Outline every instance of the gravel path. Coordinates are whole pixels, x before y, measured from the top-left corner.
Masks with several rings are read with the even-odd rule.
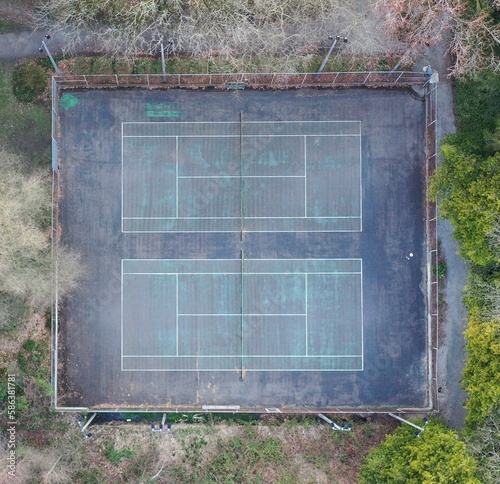
[[[46,53],[40,53],[38,49],[41,47],[41,43],[44,39],[52,54],[56,55],[62,53],[63,40],[61,37],[52,35],[49,41],[45,38],[45,34],[50,32],[41,31],[36,29],[30,12],[25,8],[15,5],[8,1],[0,0],[0,20],[11,22],[18,26],[19,30],[15,32],[0,34],[0,59],[11,60],[15,61],[19,59],[28,58],[44,57]],[[83,44],[79,50],[81,53],[90,53],[94,51],[87,44]]]

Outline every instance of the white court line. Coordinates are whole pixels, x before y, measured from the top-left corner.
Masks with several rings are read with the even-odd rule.
[[[308,218],[307,217],[307,136],[304,136],[304,217]]]
[[[211,233],[215,232],[230,233],[235,233],[239,230],[218,230],[216,226],[213,230],[194,230],[190,229],[174,230],[157,229],[149,230],[124,230],[124,219],[147,220],[151,219],[164,220],[200,220],[213,219],[227,220],[237,219],[237,217],[184,217],[179,219],[179,189],[178,182],[179,178],[187,179],[192,178],[233,178],[229,176],[178,176],[178,148],[179,138],[186,137],[193,138],[206,137],[210,138],[225,137],[239,138],[239,135],[169,135],[124,135],[124,125],[144,124],[157,125],[172,125],[180,123],[167,122],[163,123],[145,122],[122,122],[122,215],[122,233],[163,233],[167,232],[180,233]],[[124,213],[124,137],[172,137],[176,139],[176,217],[123,217]],[[357,120],[347,120],[345,121],[282,121],[278,122],[272,121],[248,121],[249,124],[260,124],[279,125],[285,123],[294,123],[298,125],[311,126],[318,124],[328,124],[357,123],[359,127],[359,133],[351,134],[293,134],[289,135],[277,134],[244,135],[250,137],[303,137],[306,146],[308,136],[321,137],[360,137],[360,166],[361,164],[361,122]],[[360,229],[341,229],[315,228],[299,230],[287,229],[271,230],[279,233],[296,232],[300,233],[315,232],[340,233],[352,233],[362,231],[362,188],[361,165],[360,167],[360,214],[346,217],[307,217],[307,182],[305,178],[305,214],[301,219],[326,219],[330,220],[345,219],[360,220]],[[245,178],[297,178],[306,177],[306,175],[294,175],[256,176],[246,175]],[[186,125],[194,124],[205,125],[217,124],[237,126],[238,122],[181,122]],[[284,219],[300,219],[300,217],[247,217],[251,220],[270,219],[280,220]],[[268,233],[270,229],[264,230],[249,230],[249,232]]]
[[[215,316],[218,317],[225,316],[229,317],[242,316],[240,315],[247,316],[287,316],[285,317],[294,316],[298,316],[303,317],[308,315],[304,313],[182,313],[177,316],[186,317],[211,317]]]
[[[216,134],[212,135],[206,134],[194,135],[170,134],[172,135],[124,135],[124,138],[175,138],[173,137],[185,138],[240,138],[239,134],[235,135]],[[260,134],[256,135],[246,134],[241,136],[244,138],[271,138],[276,137],[280,138],[287,137],[300,137],[304,136],[313,137],[359,137],[359,134],[286,134]]]
[[[305,293],[306,313],[228,313],[224,314],[194,313],[179,313],[178,309],[179,273],[124,273],[123,266],[125,261],[135,261],[135,259],[122,259],[121,263],[122,267],[122,316],[121,321],[122,331],[121,360],[122,372],[123,370],[123,357],[144,358],[150,357],[161,358],[172,358],[176,357],[195,358],[203,357],[212,358],[233,358],[240,355],[179,355],[178,345],[179,341],[179,317],[220,317],[257,316],[288,317],[292,316],[305,317],[305,355],[258,355],[246,354],[245,357],[254,358],[313,358],[361,358],[361,369],[351,371],[363,371],[364,365],[364,346],[363,335],[364,331],[363,318],[363,300],[362,259],[356,258],[352,259],[312,259],[323,261],[357,261],[361,263],[360,272],[307,272],[303,273],[305,278]],[[137,275],[135,274],[155,275],[161,275],[163,274],[176,276],[176,355],[123,355],[123,274]],[[319,275],[361,275],[360,279],[361,291],[361,355],[308,355],[308,274]],[[244,274],[255,275],[261,275],[265,274],[272,275],[294,275],[290,272],[276,273],[261,273],[263,272],[253,273],[246,273]],[[193,275],[206,274],[210,275],[229,274],[226,272],[216,273],[212,272],[208,273],[201,273],[182,273],[182,275],[195,274]],[[302,261],[305,259],[249,259],[258,261],[265,260],[273,261],[282,260],[297,260]],[[221,260],[237,261],[241,259],[222,259]],[[151,261],[162,261],[157,259],[148,259]],[[191,261],[194,259],[183,259],[182,261]],[[238,275],[237,271],[234,273],[228,273],[232,275]],[[267,371],[267,370],[258,369],[254,371]],[[207,259],[197,259],[195,260],[207,261]],[[200,371],[217,371],[208,369]],[[186,369],[183,371],[195,371]],[[269,371],[280,371],[274,369]],[[350,370],[337,370],[340,371],[348,371]],[[137,369],[136,371],[145,371]],[[330,369],[327,371],[335,371]]]
[[[254,259],[250,258],[246,258],[245,260],[250,261],[362,261],[362,258],[355,258],[351,257],[345,258],[341,258],[335,257],[337,258],[285,258],[287,259],[279,258],[258,258]],[[134,262],[139,261],[166,261],[164,260],[173,261],[218,261],[240,261],[240,258],[209,259],[208,258],[178,259],[164,259],[150,258],[132,259],[128,258],[122,260],[126,261],[130,261]]]
[[[176,274],[176,355],[179,355],[179,303],[179,274]]]
[[[245,124],[294,124],[324,124],[328,123],[333,124],[338,124],[361,123],[361,120],[293,120],[267,121],[251,120],[249,121],[245,119]],[[121,123],[124,124],[132,125],[139,124],[162,125],[187,124],[185,125],[200,124],[215,125],[219,124],[234,125],[240,125],[240,121],[192,121],[160,122],[148,121],[150,122],[142,121],[130,121]]]
[[[362,167],[363,169],[362,160],[362,145],[361,128],[361,124],[360,122],[359,129],[360,130],[359,137],[359,183],[360,205],[359,209],[360,217],[360,232],[362,232],[363,220],[363,201],[362,178]]]
[[[121,335],[121,370],[123,370],[123,356],[124,358],[123,351],[124,344],[123,331],[123,316],[124,312],[123,301],[124,290],[123,279],[124,273],[123,269],[123,265],[124,259],[122,259],[121,262],[121,319],[120,317],[121,323],[121,329],[120,327]]]
[[[245,367],[245,372],[353,372],[364,371],[358,368],[338,369],[334,369],[312,368],[314,369],[294,368],[291,369],[275,368],[270,369],[266,368],[262,369],[250,368]],[[162,368],[144,369],[133,368],[129,369],[123,369],[124,372],[130,371],[131,372],[150,371],[159,372],[161,371],[176,372],[235,372],[235,368],[219,368],[203,369],[199,368],[193,369],[180,369]]]
[[[307,355],[303,354],[291,355],[265,355],[245,354],[246,357],[253,358],[302,358],[306,359],[323,358],[361,358],[363,355]],[[186,355],[124,355],[124,358],[193,358],[239,358],[241,354],[223,355],[203,355],[190,354]]]
[[[128,220],[197,220],[238,220],[242,217],[231,217],[227,216],[223,217],[215,217],[211,216],[203,217],[188,217],[184,216],[179,218],[173,217],[123,217],[123,219]],[[305,217],[285,216],[248,216],[244,219],[275,219],[273,220],[292,219],[303,220]],[[306,218],[311,220],[320,219],[326,219],[330,220],[345,219],[352,219],[356,220],[362,218],[359,216],[336,216],[332,217],[324,216],[311,216]],[[214,232],[212,231],[206,231],[209,232]]]
[[[241,273],[235,270],[235,272],[230,272],[226,271],[222,272],[156,272],[152,273],[144,272],[127,272],[123,274],[130,275],[237,275]],[[307,272],[302,272],[245,272],[245,275],[293,275],[293,276],[302,274],[323,275],[360,275],[362,272]]]
[[[179,176],[179,153],[178,138],[176,135],[176,218],[180,217],[179,216],[179,188],[178,184]]]
[[[305,324],[305,337],[306,351],[306,355],[308,355],[308,303],[308,275],[306,272],[305,277],[305,301],[306,305]]]
[[[245,260],[286,260],[300,260],[304,261],[317,260],[325,261],[340,260],[355,260],[360,261],[364,260],[360,257],[313,257],[305,259],[298,257],[293,257],[285,259],[274,259],[267,257],[263,259],[255,259],[245,258]],[[156,261],[167,260],[183,261],[202,260],[212,260],[216,261],[225,260],[230,260],[239,261],[242,259],[231,257],[233,258],[215,259],[201,259],[203,258],[195,259],[122,259],[125,261],[132,261],[134,262],[140,260],[152,260]]]
[[[123,233],[124,232],[124,228],[123,224],[124,220],[124,135],[123,131],[124,127],[124,123],[122,121],[121,130],[121,232]]]
[[[360,123],[360,120],[285,120],[281,121],[246,121],[247,124],[288,124],[286,123],[293,124],[291,123],[300,124],[326,124],[328,123],[333,124],[337,124]],[[129,122],[132,123],[134,122]]]
[[[241,177],[238,175],[183,175],[178,177],[180,179],[229,179],[236,178],[234,179],[247,178],[304,178],[304,175],[242,175]]]
[[[361,371],[364,371],[364,307],[363,284],[363,271],[362,258],[361,261],[361,275],[360,279],[361,293],[361,359],[362,357],[361,364]]]
[[[299,230],[293,229],[253,230],[245,229],[245,233],[360,233],[360,230],[356,229],[342,229],[344,230],[319,228],[317,229],[309,229]],[[240,233],[242,229],[226,230],[218,230],[209,231],[205,230],[132,230],[124,230],[123,233],[132,234],[157,234],[174,233],[178,234],[201,233]]]

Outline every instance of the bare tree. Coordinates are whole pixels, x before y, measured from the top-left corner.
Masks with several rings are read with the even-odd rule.
[[[413,62],[425,47],[441,41],[445,32],[452,32],[452,38],[449,48],[455,58],[455,62],[449,74],[459,77],[472,77],[484,69],[490,69],[500,73],[500,60],[498,56],[498,48],[500,44],[500,25],[494,21],[492,14],[493,10],[500,10],[500,1],[492,0],[489,5],[478,7],[477,13],[471,16],[468,10],[469,4],[464,0],[374,0],[374,10],[382,16],[384,25],[397,39],[405,44],[405,50],[402,62]]]
[[[91,42],[95,49],[113,55],[134,55],[138,53],[156,53],[162,38],[174,39],[173,50],[175,54],[209,58],[217,57],[227,61],[238,71],[240,65],[248,65],[251,58],[262,58],[271,65],[277,60],[274,70],[282,69],[293,70],[295,60],[302,58],[304,47],[316,46],[315,51],[328,45],[328,35],[339,35],[349,37],[348,52],[358,55],[386,54],[397,47],[397,43],[386,34],[382,25],[372,13],[367,3],[354,0],[256,0],[250,2],[242,0],[207,1],[199,0],[175,0],[167,2],[160,0],[144,0],[140,1],[104,0],[100,3],[81,0],[45,0],[38,13],[38,24],[66,37],[66,50],[73,51],[84,41]]]
[[[488,14],[483,12],[473,19],[467,19],[459,17],[455,18],[455,33],[451,45],[451,51],[454,55],[456,59],[452,74],[457,77],[468,77],[473,76],[478,72],[488,69],[498,73],[500,72],[500,58],[497,53],[500,49],[500,24],[495,24],[492,18]],[[500,6],[496,7],[500,10]]]
[[[498,482],[498,475],[500,475],[500,450],[499,446],[500,432],[500,413],[497,408],[492,414],[488,416],[477,430],[473,434],[468,437],[467,442],[469,450],[477,459],[479,463],[479,472],[482,480],[485,484]]]
[[[30,174],[22,173],[23,161],[17,156],[0,150],[0,293],[15,298],[21,299],[37,310],[43,310],[51,305],[53,290],[53,265],[50,234],[51,195],[50,190],[50,178],[47,173],[41,171]],[[79,257],[63,248],[58,249],[59,284],[61,295],[73,289],[82,275],[82,267],[79,261]],[[0,306],[0,316],[4,319],[13,316],[6,305]]]

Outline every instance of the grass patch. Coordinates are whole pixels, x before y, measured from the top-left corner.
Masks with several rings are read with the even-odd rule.
[[[113,62],[111,58],[101,56],[96,58],[92,59],[91,66],[91,74],[97,75],[108,74],[113,72]]]
[[[100,484],[103,482],[101,473],[96,469],[94,468],[90,470],[79,469],[72,477],[76,480],[74,482],[78,484]]]
[[[129,74],[132,70],[133,66],[133,62],[132,60],[124,59],[119,59],[113,58],[111,65],[112,71],[115,74]]]
[[[4,20],[0,19],[0,34],[3,34],[15,32],[22,30],[23,30],[23,26],[16,23],[8,20]]]
[[[13,93],[11,81],[13,69],[13,64],[0,60],[0,124],[2,128],[0,132],[0,143],[6,151],[12,152],[23,156],[27,161],[27,167],[49,166],[51,158],[51,114],[49,106],[41,104],[29,104],[19,103]]]
[[[26,320],[30,315],[29,306],[25,300],[16,296],[1,292],[0,293],[0,334],[5,336],[10,335],[10,336],[14,335],[16,330],[21,322]]]
[[[214,459],[207,467],[207,472],[206,481],[211,482],[232,482],[251,482],[257,477],[257,481],[261,479],[267,468],[276,468],[275,474],[279,475],[286,458],[285,452],[282,444],[279,440],[272,437],[264,438],[257,435],[248,435],[248,431],[245,438],[234,438],[226,442],[219,440],[217,444],[217,453]]]
[[[294,72],[303,73],[317,72],[324,58],[319,55],[308,55],[303,57],[285,58],[264,57],[256,58],[243,58],[234,63],[218,57],[205,59],[185,57],[168,57],[165,62],[165,69],[167,74],[208,74],[245,72],[249,73],[270,72]],[[91,58],[85,57],[79,57],[67,60],[62,60],[61,66],[73,74],[87,75],[94,74],[162,74],[161,59],[152,57],[141,57],[133,60],[100,56]],[[369,58],[354,58],[346,56],[335,56],[330,59],[325,68],[325,72],[386,71],[396,63],[394,59],[377,57]]]
[[[114,464],[118,464],[124,459],[129,459],[133,458],[134,454],[133,450],[128,449],[124,449],[120,451],[116,449],[113,443],[109,442],[105,445],[104,453],[107,458],[110,462]]]
[[[71,68],[71,72],[75,74],[90,74],[92,71],[92,66],[94,59],[90,57],[76,57],[72,59],[73,63]]]

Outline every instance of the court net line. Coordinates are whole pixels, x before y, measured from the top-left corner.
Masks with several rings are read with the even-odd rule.
[[[244,188],[243,165],[243,137],[244,115],[242,109],[240,112],[239,137],[239,147],[240,169],[240,217],[241,221],[240,228],[240,241],[243,241],[244,237]]]
[[[240,215],[241,219],[240,232],[240,242],[243,242],[244,238],[244,188],[243,165],[243,132],[244,118],[243,111],[240,109],[239,140],[240,173]],[[241,258],[240,269],[241,276],[240,285],[240,298],[241,306],[240,304],[241,313],[240,317],[241,347],[240,364],[241,370],[240,377],[242,382],[244,378],[244,302],[244,284],[243,280],[244,276],[244,252],[242,247],[240,250],[240,260]]]
[[[243,282],[244,274],[244,253],[243,249],[240,249],[240,256],[241,260],[240,267],[241,276],[240,285],[240,299],[241,305],[240,304],[241,311],[240,320],[241,346],[241,355],[240,362],[241,370],[240,377],[242,381],[244,378],[244,301],[243,297],[244,295],[244,280]]]

